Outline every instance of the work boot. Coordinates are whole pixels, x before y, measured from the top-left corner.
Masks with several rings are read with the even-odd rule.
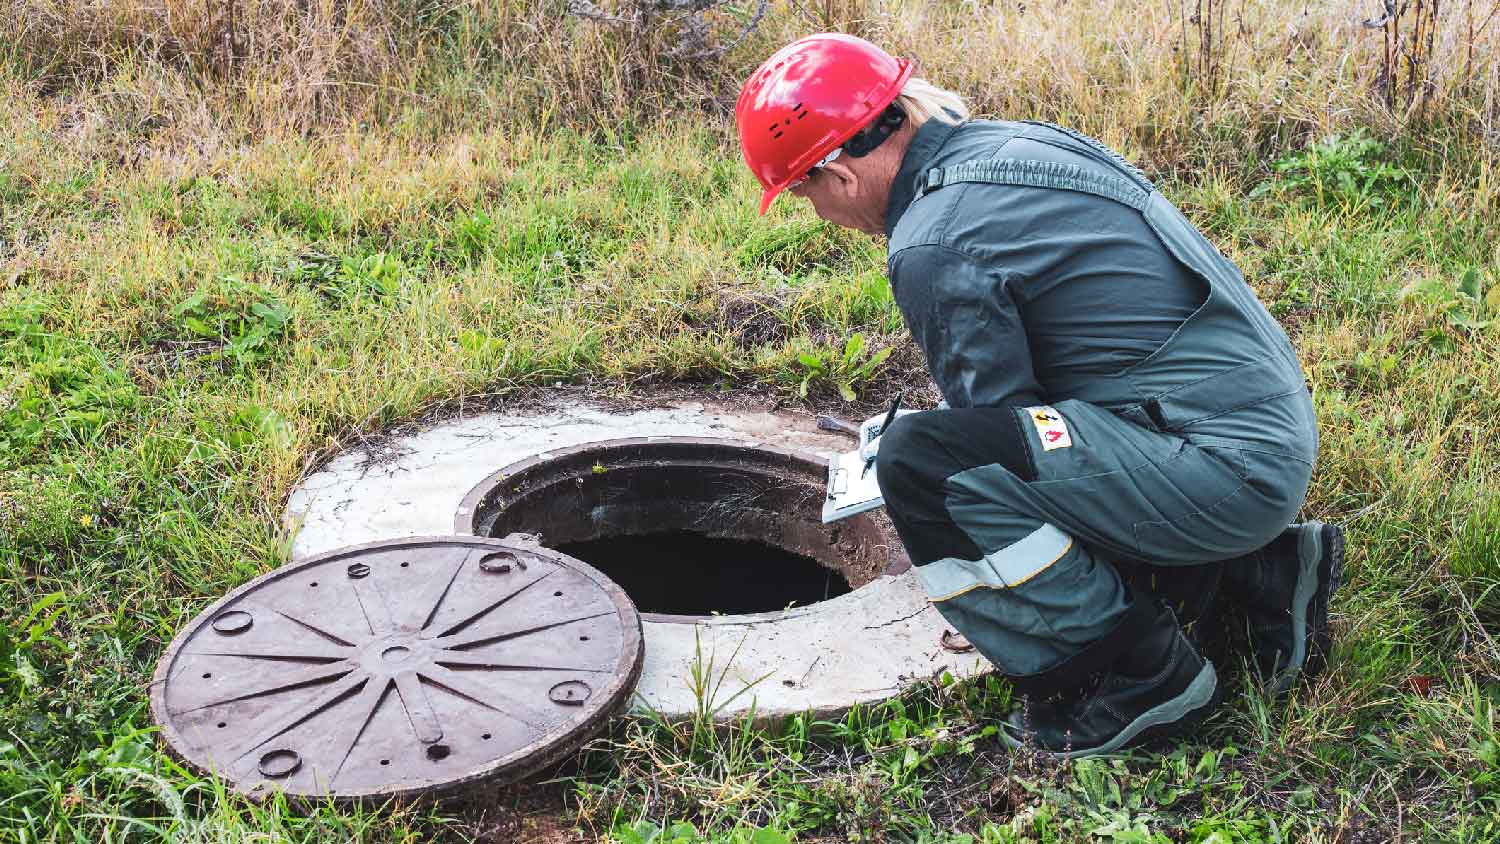
[[[1183,566],[1168,566],[1116,563],[1121,577],[1135,589],[1153,595],[1172,610],[1189,641],[1202,655],[1211,660],[1227,658],[1228,652],[1217,600],[1224,566],[1220,561],[1206,564]]]
[[[1341,583],[1344,552],[1344,534],[1339,526],[1311,521],[1291,526],[1263,549],[1226,562],[1223,583],[1224,597],[1245,616],[1239,626],[1247,636],[1256,664],[1274,695],[1286,694],[1299,676],[1312,678],[1323,669],[1331,643],[1328,626],[1329,599]]]
[[[1080,692],[1039,701],[1025,699],[1022,708],[1010,714],[1002,725],[1001,737],[1012,747],[1031,745],[1060,759],[1115,752],[1123,748],[1183,731],[1207,717],[1216,699],[1217,680],[1213,665],[1202,657],[1187,640],[1170,608],[1160,607],[1147,633]]]

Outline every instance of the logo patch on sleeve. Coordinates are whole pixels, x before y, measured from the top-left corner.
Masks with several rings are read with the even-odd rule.
[[[1025,411],[1032,420],[1042,444],[1043,451],[1072,447],[1072,443],[1066,421],[1056,410],[1049,406],[1035,406],[1025,408]]]

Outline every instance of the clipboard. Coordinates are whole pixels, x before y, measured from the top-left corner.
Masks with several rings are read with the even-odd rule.
[[[822,509],[822,522],[826,524],[882,506],[883,500],[877,478],[878,468],[872,465],[866,472],[865,463],[857,449],[830,457],[827,492]]]

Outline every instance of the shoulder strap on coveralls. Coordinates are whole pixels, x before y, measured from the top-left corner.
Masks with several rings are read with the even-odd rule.
[[[971,160],[951,167],[930,169],[919,189],[919,196],[923,196],[946,185],[967,182],[974,182],[1070,190],[1093,194],[1119,202],[1139,211],[1145,208],[1152,189],[1150,183],[1140,171],[1097,142],[1071,131],[1048,124],[1032,124],[1059,131],[1086,147],[1078,151],[1123,174],[1117,175],[1086,168],[1075,164],[1008,158]]]
[[[1097,158],[1102,159],[1148,190],[1154,187],[1148,177],[1138,168],[1112,149],[1093,138],[1066,127],[1051,123],[1039,121],[1022,121],[1028,126],[1055,131],[1084,146]],[[1032,134],[1030,129],[1026,129],[1021,135],[1036,140],[1045,140]]]

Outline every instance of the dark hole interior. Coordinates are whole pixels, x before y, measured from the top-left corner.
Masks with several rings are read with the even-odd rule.
[[[683,615],[740,614],[775,611],[810,604],[850,592],[850,588],[843,575],[813,559],[766,543],[750,540],[718,538],[685,530],[643,535],[610,537],[558,545],[555,550],[589,563],[622,587],[642,612]]]
[[[624,589],[641,611],[661,618],[772,612],[833,598],[872,581],[888,564],[890,543],[883,531],[863,514],[828,526],[819,519],[826,490],[827,462],[786,452],[719,441],[651,441],[623,440],[568,451],[514,466],[488,479],[472,492],[473,521],[459,520],[460,531],[499,538],[520,532],[538,537],[543,545],[591,564]]]

